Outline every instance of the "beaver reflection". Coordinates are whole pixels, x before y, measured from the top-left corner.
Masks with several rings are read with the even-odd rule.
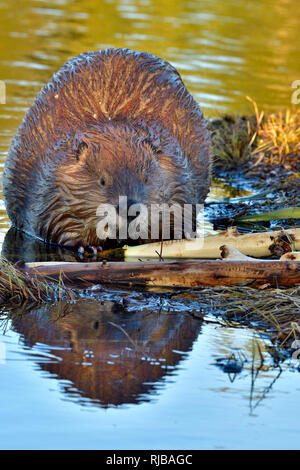
[[[36,238],[31,237],[13,227],[11,227],[6,234],[2,247],[1,256],[12,262],[23,260],[27,262],[40,261],[79,261],[79,260],[75,253],[65,248],[54,245],[48,244]]]
[[[13,227],[11,227],[6,234],[2,246],[1,255],[13,263],[23,259],[25,262],[44,261],[49,261],[86,262],[87,260],[90,262],[95,262],[99,261],[99,257],[95,256],[92,251],[87,252],[83,255],[76,250],[53,244],[48,243],[28,235],[25,233]],[[112,248],[109,242],[103,244],[103,249],[108,249]],[[116,258],[116,260],[121,260],[121,258]]]
[[[200,330],[201,322],[186,314],[160,312],[156,309],[145,308],[141,311],[130,312],[120,303],[108,301],[98,302],[85,299],[74,304],[61,303],[59,310],[56,306],[44,305],[16,318],[13,322],[13,328],[24,336],[26,346],[32,347],[37,343],[44,343],[54,350],[50,352],[58,359],[46,362],[44,357],[37,362],[41,370],[49,372],[59,379],[71,381],[71,386],[63,383],[64,391],[71,399],[81,401],[82,397],[89,398],[105,407],[124,404],[150,401],[150,395],[158,381],[173,373],[185,352],[189,351]]]

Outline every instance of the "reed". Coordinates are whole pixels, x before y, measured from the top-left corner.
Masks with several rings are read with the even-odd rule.
[[[74,299],[74,293],[73,289],[67,288],[64,283],[61,277],[58,282],[53,280],[53,282],[49,281],[39,280],[34,276],[30,276],[18,270],[18,265],[14,265],[5,259],[0,257],[0,302],[17,306],[22,304],[25,302],[37,302],[58,300],[62,298]]]

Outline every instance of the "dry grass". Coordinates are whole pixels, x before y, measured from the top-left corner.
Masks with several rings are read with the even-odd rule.
[[[22,304],[25,302],[39,302],[49,300],[59,300],[64,297],[71,299],[74,298],[73,290],[65,287],[62,279],[57,282],[53,281],[53,283],[41,281],[18,270],[19,269],[3,258],[0,258],[0,303],[4,303],[17,306]]]
[[[259,160],[266,164],[284,164],[290,157],[294,158],[300,155],[300,109],[292,111],[288,108],[285,113],[280,112],[267,115],[262,111],[260,112],[255,101],[248,97],[246,98],[253,104],[255,115],[249,118],[236,116],[236,117],[225,116],[221,118],[213,120],[210,124],[210,129],[212,133],[212,141],[216,167],[221,167],[227,169],[239,167],[250,161],[254,156],[253,164]]]
[[[266,154],[271,159],[271,163],[284,163],[286,157],[291,155],[296,156],[300,156],[300,109],[296,110],[293,112],[288,108],[284,114],[282,112],[270,114],[264,118],[264,112],[259,113],[257,105],[251,98],[247,97],[248,100],[253,104],[255,112],[257,128],[253,136],[256,141],[256,148],[253,152],[254,155],[260,153]]]
[[[199,298],[200,302],[209,305],[215,316],[222,315],[223,320],[230,322],[234,321],[258,327],[272,338],[280,347],[287,346],[295,339],[300,338],[300,286],[287,289],[257,289],[249,287],[221,287],[202,289],[199,293]]]

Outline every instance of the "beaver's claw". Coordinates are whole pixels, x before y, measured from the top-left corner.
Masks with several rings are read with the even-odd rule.
[[[78,254],[80,259],[88,258],[91,259],[95,259],[102,251],[102,247],[100,246],[94,247],[96,246],[80,246],[78,249]]]

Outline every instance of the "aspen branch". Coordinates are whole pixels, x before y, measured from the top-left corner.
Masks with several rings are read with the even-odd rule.
[[[273,254],[281,255],[288,251],[300,251],[300,228],[277,231],[261,232],[246,234],[240,234],[234,226],[219,234],[192,240],[173,240],[147,244],[129,247],[125,247],[125,260],[136,259],[158,258],[157,253],[163,252],[160,254],[164,259],[169,258],[217,259],[221,257],[220,252],[220,247],[224,244],[236,249],[245,255],[260,258],[269,256]]]

